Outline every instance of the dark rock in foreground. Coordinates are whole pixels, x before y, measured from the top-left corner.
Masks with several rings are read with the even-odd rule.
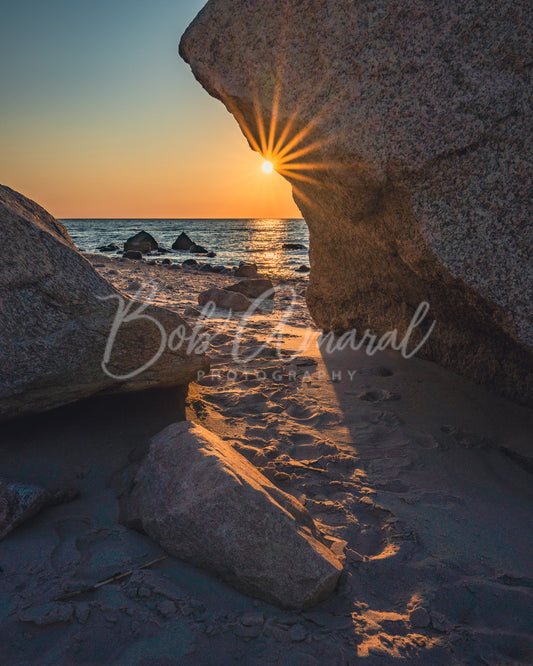
[[[200,82],[233,113],[252,145],[265,154],[265,131],[275,118],[277,136],[285,136],[275,168],[293,185],[294,197],[310,229],[311,273],[307,301],[316,324],[329,331],[371,330],[380,336],[397,329],[401,341],[422,301],[430,304],[431,312],[413,332],[410,349],[414,349],[437,321],[430,338],[419,353],[519,401],[533,403],[533,290],[531,202],[531,39],[533,20],[532,3],[520,0],[495,4],[488,0],[431,3],[353,0],[273,0],[265,4],[249,0],[210,0],[183,36],[179,50]]]
[[[186,355],[185,350],[170,351],[162,342],[162,334],[155,321],[160,323],[167,335],[186,322],[176,314],[150,305],[143,313],[154,320],[134,319],[128,323],[115,319],[120,303],[134,317],[142,303],[134,303],[98,274],[74,246],[65,228],[37,204],[7,187],[0,186],[0,227],[2,235],[0,256],[0,420],[48,410],[102,392],[115,393],[184,385],[196,378],[197,372],[208,368],[208,361],[204,355]],[[106,347],[115,321],[119,324],[105,364]],[[154,360],[144,372],[129,376]]]
[[[198,425],[185,421],[168,427],[152,440],[149,454],[140,466],[130,493],[121,498],[121,522],[145,532],[170,554],[214,573],[244,593],[287,608],[301,608],[313,606],[333,592],[342,569],[340,561],[321,540],[321,535],[306,509],[292,497],[277,488],[240,454],[217,436]]]
[[[124,251],[137,251],[143,254],[158,250],[158,244],[154,237],[144,231],[142,231],[137,234],[126,241],[124,247]]]

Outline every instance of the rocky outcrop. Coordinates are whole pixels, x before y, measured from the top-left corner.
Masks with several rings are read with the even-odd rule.
[[[528,211],[531,185],[529,148],[533,113],[530,89],[532,6],[524,0],[495,4],[487,0],[423,3],[417,1],[277,0],[261,4],[248,0],[210,0],[183,36],[180,51],[206,89],[221,100],[235,116],[253,148],[261,152],[293,186],[294,197],[309,226],[311,272],[307,298],[312,317],[325,330],[371,329],[379,335],[396,328],[403,337],[421,301],[429,302],[432,311],[412,336],[412,349],[422,340],[434,319],[438,323],[420,353],[520,401],[533,402],[532,227]]]
[[[141,302],[133,302],[100,276],[74,246],[65,228],[40,206],[7,187],[0,186],[0,226],[2,237],[0,254],[0,420],[51,409],[102,392],[128,392],[158,387],[185,385],[196,378],[198,370],[208,370],[208,361],[204,355],[188,355],[182,350],[171,351],[163,337],[186,323],[176,314],[151,305],[140,313]],[[114,323],[116,336],[111,338]],[[147,291],[143,296],[148,299],[150,295]],[[125,317],[118,317],[119,309]],[[137,313],[147,317],[136,318]]]
[[[145,532],[170,554],[214,573],[244,593],[284,607],[299,608],[312,606],[333,592],[342,569],[340,561],[322,541],[321,535],[308,512],[299,502],[276,487],[239,453],[217,436],[198,425],[185,421],[168,427],[152,440],[147,458],[141,463],[131,490],[121,498],[121,522]]]
[[[125,252],[130,251],[135,251],[140,252],[143,254],[158,250],[159,246],[158,243],[152,235],[144,231],[142,231],[131,237],[125,242],[124,249]]]

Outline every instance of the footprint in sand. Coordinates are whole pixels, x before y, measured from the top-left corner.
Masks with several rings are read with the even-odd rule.
[[[334,423],[340,421],[340,416],[334,412],[319,407],[316,403],[308,401],[302,401],[292,398],[287,398],[281,402],[286,414],[293,419],[303,424],[322,425]]]
[[[359,400],[370,402],[378,402],[393,401],[400,400],[401,396],[400,394],[385,390],[375,389],[377,390],[367,390],[356,395]]]

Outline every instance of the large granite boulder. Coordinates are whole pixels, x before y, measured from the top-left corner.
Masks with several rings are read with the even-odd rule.
[[[181,326],[188,330],[186,323],[175,313],[151,305],[141,312],[142,303],[132,301],[99,275],[74,246],[64,226],[34,202],[5,186],[0,186],[0,227],[2,240],[0,253],[0,420],[51,409],[102,392],[129,392],[152,388],[185,385],[197,377],[197,372],[209,368],[205,355],[187,354],[186,345],[175,351],[170,350],[165,338]],[[149,299],[149,289],[140,296]],[[114,323],[116,336],[111,337]],[[106,347],[110,356],[105,360]],[[118,318],[119,307],[123,316]]]
[[[533,5],[523,0],[495,4],[487,0],[423,3],[413,0],[398,3],[391,0],[272,0],[266,4],[249,0],[210,0],[183,36],[180,51],[200,82],[234,114],[252,147],[262,153],[293,186],[294,197],[310,228],[311,275],[307,296],[310,312],[319,326],[334,331],[371,329],[380,335],[397,328],[402,337],[421,301],[431,304],[430,316],[413,331],[411,349],[422,340],[434,319],[438,323],[420,353],[518,400],[533,402],[533,284],[533,229],[528,209],[531,198],[531,36],[533,28]]]
[[[323,541],[321,535],[308,512],[296,499],[278,489],[238,452],[217,436],[198,425],[185,421],[169,426],[153,439],[148,454],[138,469],[132,488],[120,498],[120,521],[146,533],[170,554],[214,573],[244,593],[287,608],[300,608],[312,606],[329,595],[335,589],[343,565]]]

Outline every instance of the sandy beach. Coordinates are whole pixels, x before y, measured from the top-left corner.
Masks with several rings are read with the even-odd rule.
[[[341,665],[364,664],[527,664],[533,660],[532,604],[533,600],[531,452],[533,413],[435,365],[388,350],[369,356],[364,350],[321,352],[304,300],[307,278],[289,279],[266,312],[256,313],[243,326],[241,317],[218,311],[208,319],[198,317],[198,294],[213,286],[225,287],[235,282],[234,276],[86,255],[98,272],[131,297],[147,282],[157,286],[154,303],[180,314],[210,338],[211,373],[190,385],[185,414],[178,406],[180,388],[120,396],[99,396],[55,411],[0,425],[0,461],[3,477],[44,485],[74,486],[80,493],[73,501],[47,508],[12,532],[0,548],[0,628],[3,664],[175,664],[196,666],[231,664]],[[169,556],[148,538],[119,524],[117,500],[128,464],[141,459],[155,433],[184,418],[204,426],[230,444],[277,486],[303,503],[345,565],[337,590],[330,599],[307,611],[286,611],[240,594],[214,576]],[[269,338],[292,304],[293,312],[284,324],[280,344]],[[83,589],[116,574],[132,571],[131,575],[92,590]],[[234,342],[239,325],[243,336],[236,360]],[[57,600],[72,590],[83,592],[69,599]]]

